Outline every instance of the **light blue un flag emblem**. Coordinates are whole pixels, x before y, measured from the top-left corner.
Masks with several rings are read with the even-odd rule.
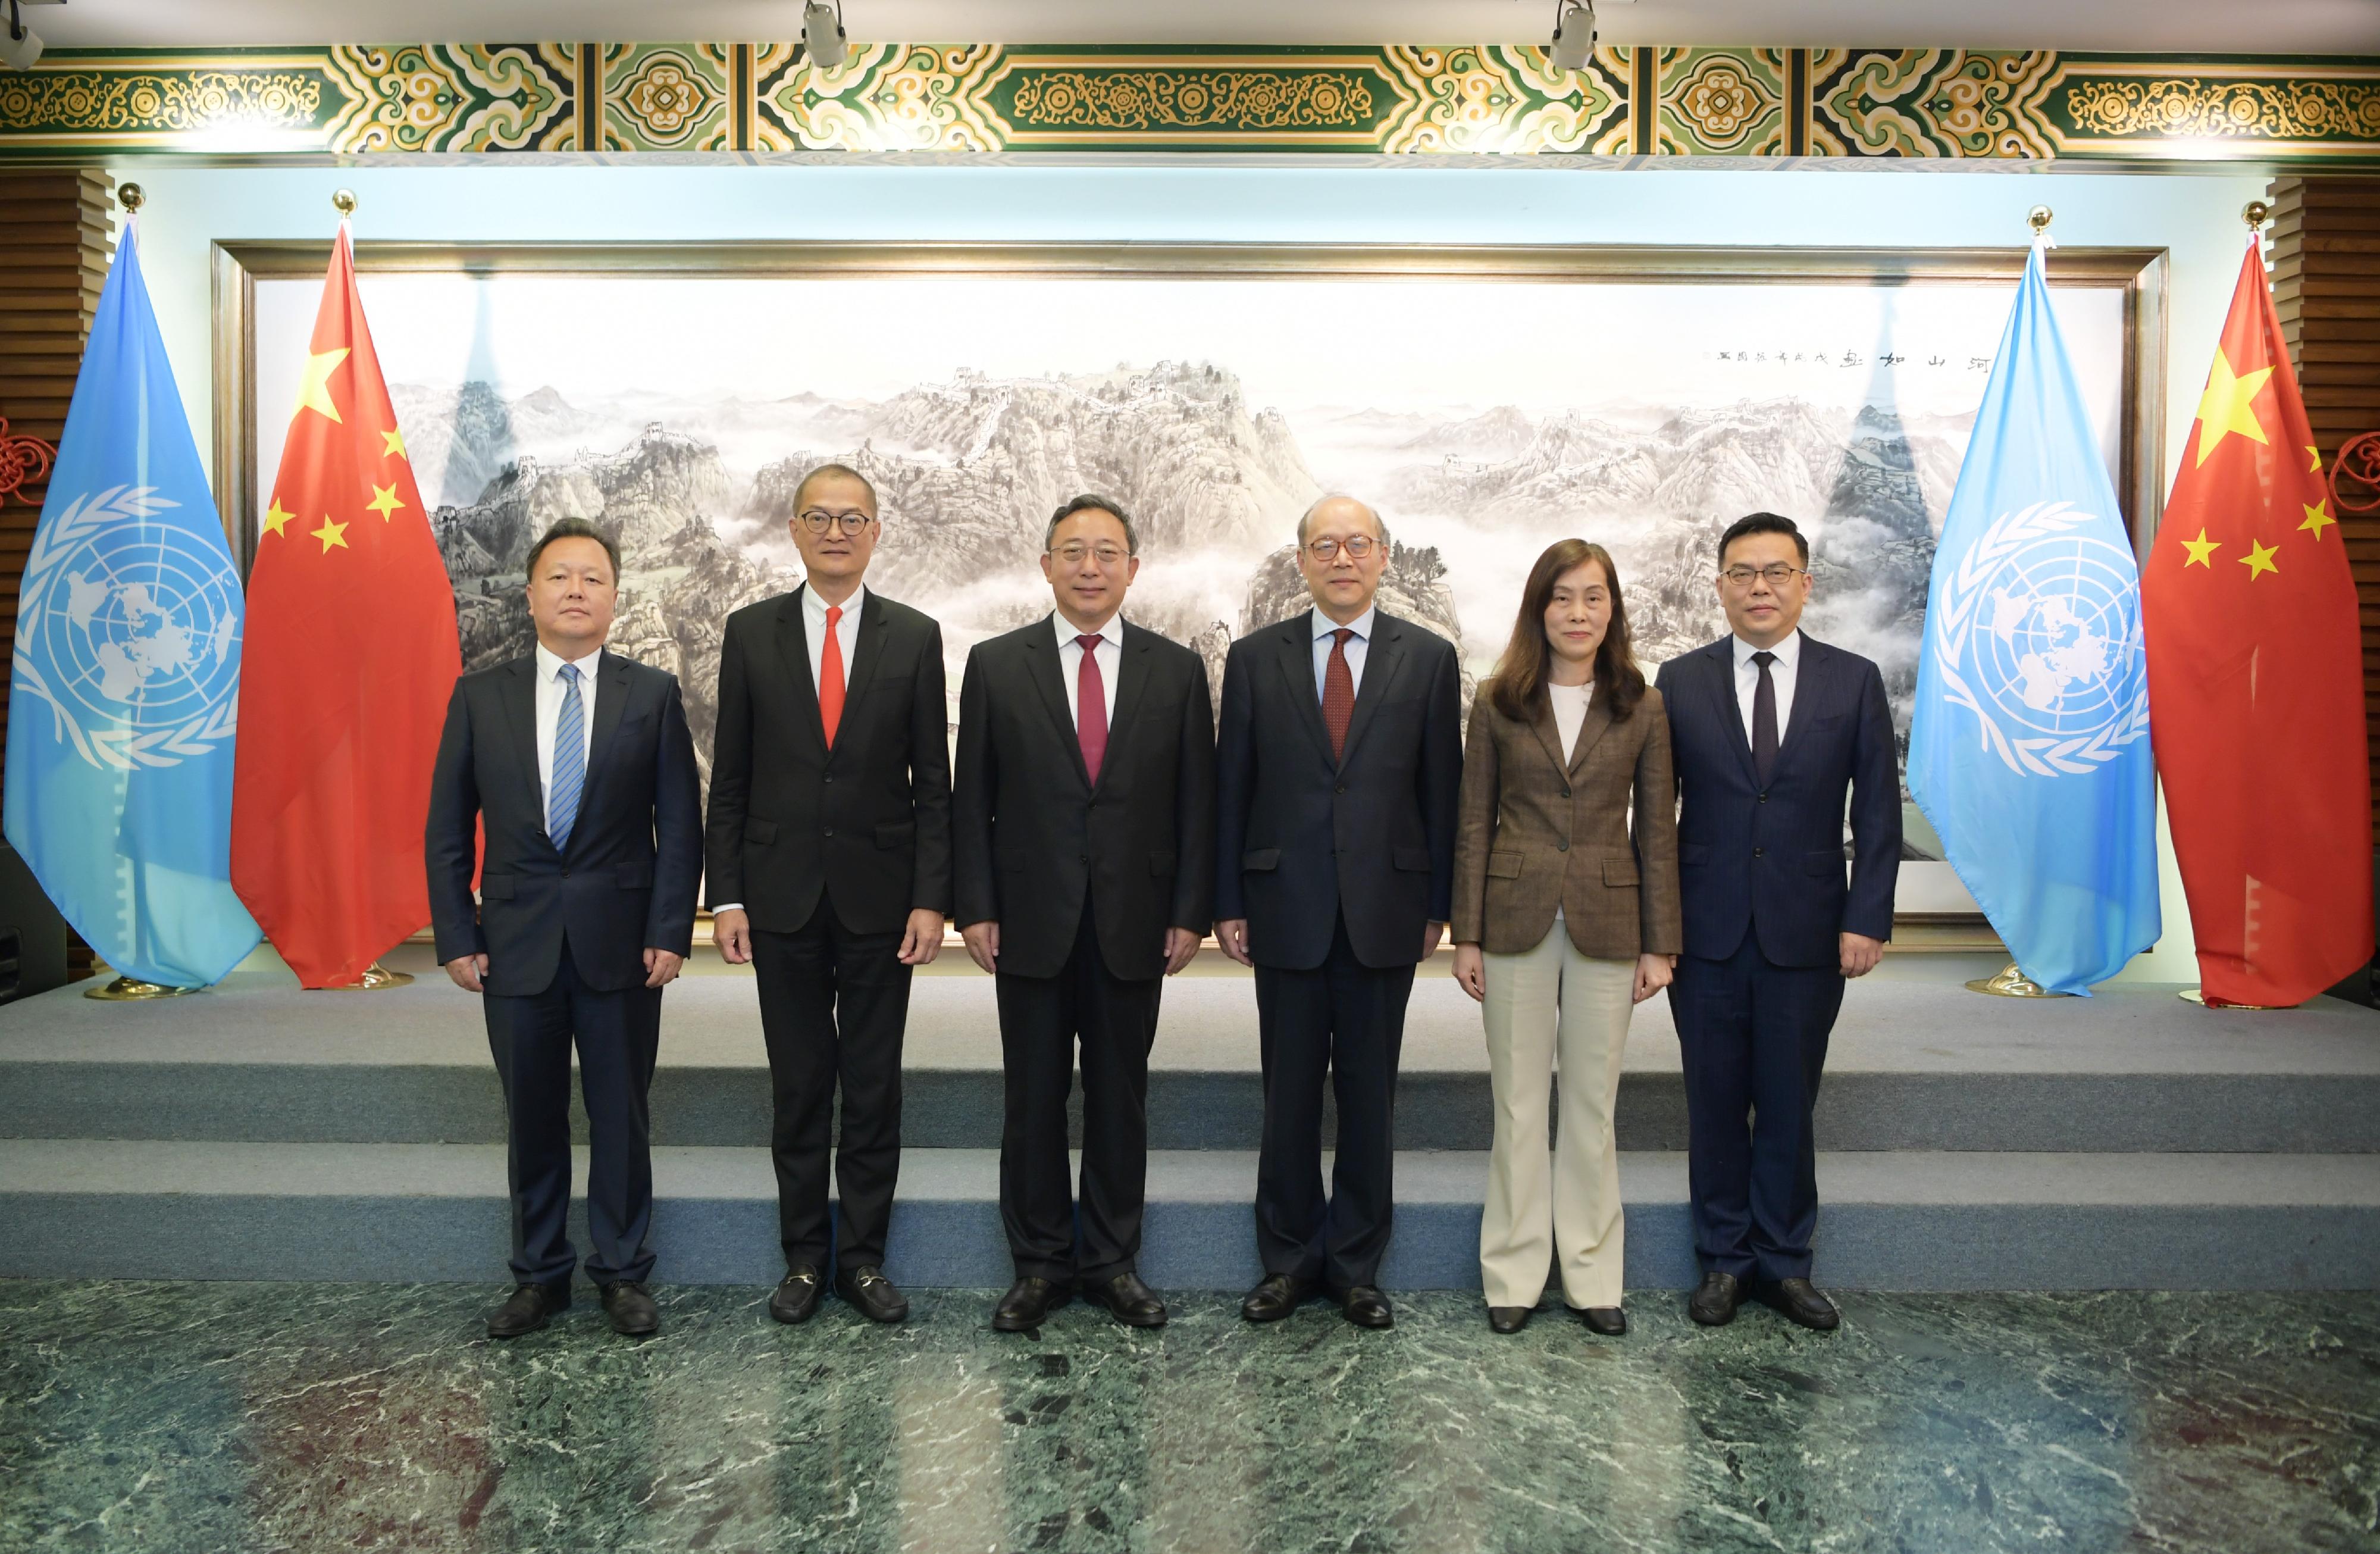
[[[12,663],[5,795],[5,833],[71,924],[118,973],[166,985],[199,986],[217,982],[257,945],[261,934],[227,882],[243,597],[140,275],[134,232],[128,230],[103,290],[23,578]]]
[[[2155,790],[2137,565],[2086,407],[2057,328],[2038,243],[2030,256],[1964,459],[1933,567],[1908,765],[1909,789],[1943,840],[1948,858],[2027,976],[2052,991],[2084,994],[2156,940],[2161,929],[2156,882]]]

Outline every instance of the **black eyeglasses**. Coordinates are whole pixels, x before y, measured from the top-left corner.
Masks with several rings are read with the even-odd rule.
[[[1803,573],[1807,569],[1781,563],[1778,563],[1756,569],[1746,565],[1738,565],[1722,569],[1720,577],[1730,585],[1739,589],[1749,588],[1755,577],[1765,581],[1773,588],[1782,588],[1796,575]]]
[[[819,508],[808,508],[798,514],[799,521],[813,534],[826,534],[831,527],[843,535],[856,535],[876,520],[870,515],[856,511],[837,513]]]
[[[1328,538],[1315,540],[1305,547],[1318,562],[1328,564],[1335,560],[1342,549],[1349,558],[1359,561],[1368,557],[1378,545],[1378,541],[1369,536],[1356,535],[1342,541]]]

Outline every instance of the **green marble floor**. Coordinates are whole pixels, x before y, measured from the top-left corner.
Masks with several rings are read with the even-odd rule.
[[[1812,1336],[1755,1307],[1720,1332],[1693,1328],[1674,1293],[1632,1294],[1632,1336],[1601,1341],[1550,1310],[1516,1339],[1488,1334],[1474,1296],[1402,1297],[1395,1331],[1361,1333],[1318,1304],[1271,1328],[1245,1327],[1227,1296],[1177,1296],[1170,1329],[1134,1333],[1077,1304],[1033,1336],[990,1333],[988,1292],[919,1291],[905,1328],[871,1329],[836,1302],[801,1329],[770,1323],[759,1290],[663,1289],[664,1334],[642,1345],[613,1338],[587,1299],[547,1331],[503,1347],[479,1337],[478,1315],[502,1291],[475,1287],[0,1282],[0,1549],[598,1549],[1342,1551],[1586,1550],[2332,1550],[2380,1548],[2380,1295],[1847,1296],[1841,1332]]]

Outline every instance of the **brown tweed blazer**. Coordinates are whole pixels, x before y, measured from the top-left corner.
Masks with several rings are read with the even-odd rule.
[[[1472,709],[1459,803],[1451,937],[1494,953],[1520,953],[1536,946],[1551,928],[1558,905],[1577,950],[1595,959],[1632,959],[1641,953],[1675,954],[1682,949],[1675,793],[1667,716],[1658,691],[1649,687],[1630,718],[1615,723],[1604,697],[1590,703],[1573,753],[1564,759],[1550,705],[1542,701],[1532,723],[1516,723],[1500,715],[1483,691]]]

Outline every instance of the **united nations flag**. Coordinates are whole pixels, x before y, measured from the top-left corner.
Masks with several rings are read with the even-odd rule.
[[[1944,842],[1948,857],[2026,976],[2051,991],[2083,995],[2155,941],[2160,931],[2155,834],[2155,789],[2137,566],[2086,408],[2052,313],[2040,242],[2031,252],[1974,426],[1934,562],[1908,764],[1909,789]]]
[[[23,578],[12,661],[4,831],[70,924],[118,973],[163,985],[190,987],[216,983],[259,943],[259,930],[228,885],[228,841],[244,603],[238,576],[226,545],[140,271],[135,233],[128,229],[103,292]]]

